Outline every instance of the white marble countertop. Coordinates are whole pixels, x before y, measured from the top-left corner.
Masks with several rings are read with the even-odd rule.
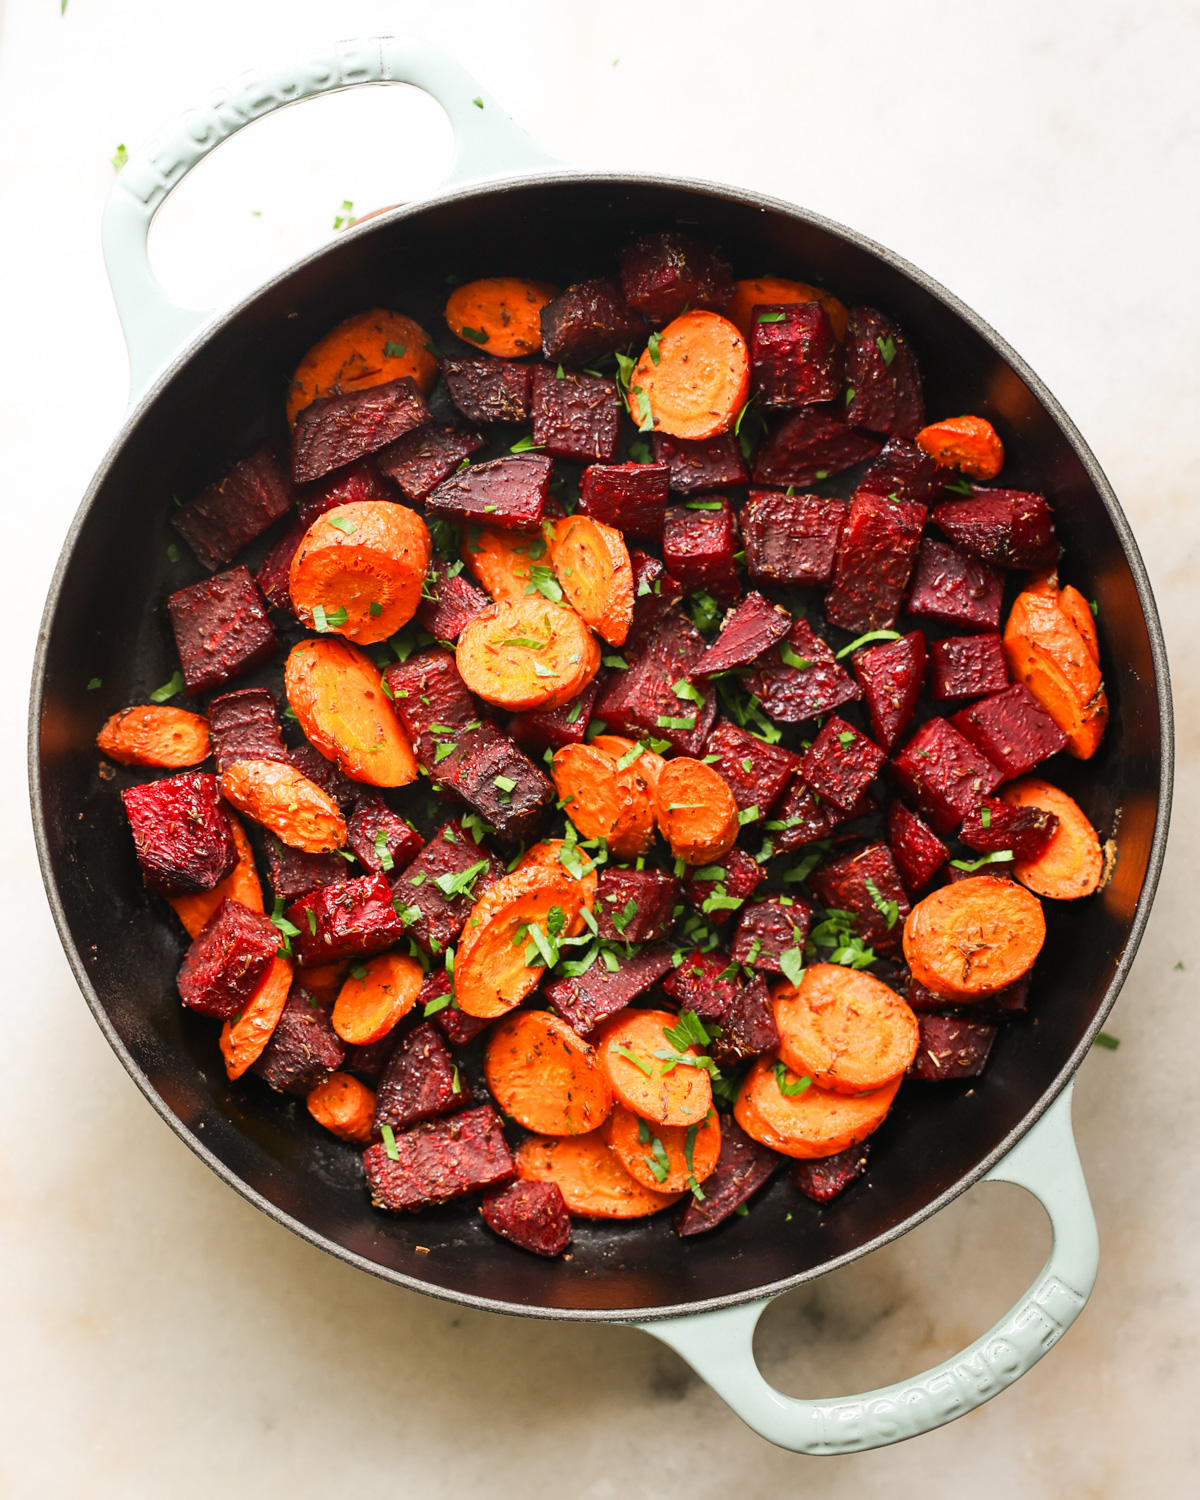
[[[484,1490],[498,1497],[844,1496],[1127,1497],[1192,1493],[1197,1480],[1198,1221],[1196,907],[1200,502],[1195,494],[1200,200],[1200,16],[1194,7],[1078,0],[984,6],[868,0],[842,8],[776,0],[602,5],[208,0],[201,9],[125,0],[5,0],[1,49],[4,353],[0,366],[5,528],[0,915],[5,967],[0,1128],[2,1338],[0,1492],[38,1500],[381,1493],[440,1500]],[[632,1329],[547,1324],[482,1315],[391,1288],[313,1250],[230,1193],[159,1122],[112,1056],[82,1003],[59,947],[36,872],[23,768],[28,674],[45,589],[68,521],[123,413],[126,362],[99,255],[98,224],[117,142],[134,145],[218,82],[273,56],[303,54],[337,36],[409,31],[446,45],[545,147],[576,164],[676,172],[739,183],[803,203],[895,247],[966,299],[1023,353],[1073,415],[1113,482],[1142,546],[1164,618],[1175,675],[1180,760],[1173,834],[1160,896],[1131,979],[1108,1025],[1122,1045],[1086,1060],[1076,1093],[1076,1130],[1100,1225],[1103,1264],[1093,1302],[1060,1346],[1008,1394],[941,1432],[878,1454],[803,1460],[760,1442],[671,1353]],[[200,306],[229,299],[324,237],[343,198],[364,209],[431,189],[449,156],[445,125],[428,102],[377,90],[295,110],[253,128],[195,173],[156,227],[156,261],[172,289]],[[1048,1239],[1040,1210],[1015,1187],[979,1188],[901,1243],[783,1300],[759,1335],[763,1367],[782,1388],[807,1395],[860,1389],[927,1368],[985,1329],[1033,1276]]]

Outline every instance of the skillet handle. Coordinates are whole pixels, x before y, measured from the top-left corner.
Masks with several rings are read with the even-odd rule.
[[[129,354],[132,400],[217,312],[186,308],[170,300],[152,273],[147,254],[147,236],[155,212],[186,173],[216,147],[242,127],[278,109],[310,97],[363,84],[391,82],[412,84],[427,91],[448,113],[454,133],[455,157],[447,184],[561,165],[532,141],[455,60],[431,45],[412,38],[374,37],[339,41],[324,55],[301,62],[270,66],[243,74],[232,87],[215,90],[200,105],[186,112],[125,164],[112,187],[104,211],[102,231],[103,252]]]
[[[982,1180],[1014,1182],[1032,1192],[1049,1212],[1054,1238],[1051,1254],[1036,1282],[1009,1314],[960,1354],[918,1377],[854,1397],[829,1400],[797,1399],[779,1393],[764,1380],[755,1363],[752,1342],[758,1320],[772,1298],[713,1312],[637,1325],[674,1348],[755,1432],[784,1448],[816,1456],[879,1448],[931,1430],[975,1409],[1018,1379],[1053,1346],[1082,1310],[1094,1285],[1098,1262],[1098,1241],[1095,1221],[1071,1130],[1070,1101],[1072,1082],[1031,1131]]]

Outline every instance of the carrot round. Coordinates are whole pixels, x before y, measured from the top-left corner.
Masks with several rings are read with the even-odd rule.
[[[679,757],[665,762],[658,778],[655,796],[655,812],[659,829],[670,845],[673,856],[691,865],[701,866],[719,860],[735,843],[739,831],[738,808],[727,782],[713,767],[688,757]]]
[[[462,545],[461,553],[469,570],[494,601],[524,599],[531,582],[531,569],[533,565],[547,566],[549,546],[543,532],[469,527]]]
[[[552,777],[569,818],[584,838],[605,838],[610,852],[622,859],[644,854],[653,842],[654,820],[652,794],[644,770],[639,770],[639,760],[621,768],[618,759],[594,745],[571,744],[555,752],[552,763]]]
[[[526,964],[526,951],[532,945],[538,951],[528,929],[536,923],[546,940],[554,936],[550,916],[556,907],[561,915],[561,933],[566,934],[584,901],[581,884],[565,872],[537,866],[505,875],[488,889],[472,909],[458,947],[454,964],[454,993],[459,1008],[468,1015],[491,1019],[512,1009],[537,987],[546,972],[544,967]]]
[[[164,705],[146,705],[127,708],[111,716],[96,737],[96,743],[101,752],[119,764],[174,768],[183,768],[199,764],[209,755],[208,722],[202,715]]]
[[[844,305],[831,294],[805,283],[772,276],[735,281],[733,298],[722,310],[724,316],[736,326],[749,344],[753,325],[752,310],[755,305],[764,304],[774,305],[818,301],[829,317],[838,341],[843,340],[848,324],[848,312]]]
[[[367,655],[342,640],[326,638],[302,640],[290,651],[285,668],[285,688],[288,701],[309,741],[353,780],[381,787],[399,787],[415,781],[419,772],[410,741],[382,687],[380,671]]]
[[[709,1073],[693,1063],[675,1061],[679,1058],[695,1059],[700,1056],[692,1046],[680,1050],[664,1033],[678,1025],[678,1016],[666,1011],[625,1009],[604,1024],[596,1044],[598,1056],[618,1101],[631,1112],[664,1125],[690,1126],[703,1120],[713,1103]]]
[[[283,1011],[293,979],[293,966],[290,961],[277,955],[239,1014],[225,1022],[220,1035],[219,1044],[229,1079],[236,1080],[255,1062],[267,1045]]]
[[[288,764],[274,761],[240,760],[228,766],[221,779],[221,794],[237,810],[271,831],[285,844],[308,853],[330,853],[345,844],[347,831],[345,822],[335,802],[321,789]]]
[[[987,876],[975,876],[935,890],[914,906],[905,923],[903,938],[904,953],[914,978],[933,993],[958,1003],[991,996],[1021,978],[1034,963],[1045,939],[1045,920],[1039,900],[1013,881]]]
[[[521,1011],[506,1018],[493,1029],[484,1056],[486,1082],[501,1111],[527,1129],[550,1136],[582,1135],[603,1125],[613,1106],[612,1091],[591,1047],[566,1022],[543,1011]]]
[[[918,431],[915,441],[920,450],[943,466],[955,467],[968,476],[983,480],[993,479],[1000,471],[1004,461],[1004,451],[1001,439],[987,419],[972,416],[943,419]]]
[[[573,700],[591,680],[600,666],[600,648],[576,611],[536,596],[489,605],[463,628],[456,647],[457,668],[468,687],[485,701],[516,711],[538,708],[553,709]]]
[[[582,515],[576,515],[557,522],[552,556],[554,569],[567,600],[586,623],[613,646],[624,644],[631,623],[634,603],[633,577],[630,557],[620,530]]]
[[[528,849],[516,866],[517,871],[533,868],[547,870],[560,877],[564,872],[580,884],[583,907],[590,911],[594,905],[598,884],[597,870],[588,868],[591,862],[584,851],[573,845],[574,855],[568,853],[565,863],[561,853],[568,847],[565,839],[542,840]],[[570,935],[582,930],[585,920],[579,915],[571,926],[576,929]]]
[[[816,1159],[836,1154],[860,1143],[883,1122],[902,1080],[898,1078],[871,1093],[853,1095],[827,1090],[811,1083],[792,1093],[804,1080],[787,1068],[769,1056],[757,1058],[743,1082],[734,1110],[734,1117],[748,1135],[781,1154],[800,1159]]]
[[[597,1130],[581,1136],[530,1136],[521,1142],[514,1154],[517,1176],[523,1180],[556,1182],[570,1215],[602,1219],[627,1219],[648,1216],[676,1203],[681,1193],[650,1190],[630,1175],[606,1143],[602,1131]]]
[[[1024,683],[1067,737],[1069,753],[1080,759],[1089,759],[1099,747],[1107,721],[1108,704],[1099,667],[1094,634],[1086,639],[1064,610],[1056,592],[1040,586],[1017,595],[1005,626],[1003,643],[1011,677]]]
[[[809,1076],[822,1088],[850,1094],[876,1090],[903,1074],[916,1055],[919,1041],[918,1021],[909,1006],[886,985],[871,975],[836,964],[818,964],[805,968],[798,986],[783,984],[773,990],[774,1011],[781,1039],[779,1054],[786,1066],[799,1076]]]
[[[1099,665],[1099,645],[1095,619],[1091,607],[1078,590],[1070,585],[1061,588],[1058,597],[1059,608],[1079,633],[1089,654],[1095,662]]]
[[[655,794],[660,774],[666,762],[660,755],[642,745],[638,755],[629,764],[636,765],[638,776],[646,783],[652,798]],[[603,734],[594,736],[589,742],[593,747],[610,755],[619,762],[638,746],[639,742],[620,736]]]
[[[287,420],[293,428],[299,411],[320,396],[354,392],[406,376],[413,378],[422,392],[428,394],[437,378],[438,360],[431,351],[431,339],[416,322],[402,314],[374,308],[346,319],[309,350],[295,371],[288,391]]]
[[[1014,861],[1011,868],[1017,880],[1038,896],[1061,900],[1074,900],[1091,894],[1099,887],[1104,867],[1104,859],[1097,833],[1087,816],[1069,795],[1045,781],[1035,777],[1027,777],[1000,788],[999,796],[1010,805],[1043,809],[1058,815],[1059,823],[1047,847],[1036,860]]]
[[[661,1192],[681,1192],[709,1177],[716,1166],[720,1151],[720,1127],[714,1110],[696,1125],[685,1127],[651,1124],[621,1105],[617,1105],[605,1125],[605,1139],[627,1172],[644,1187]]]
[[[357,1143],[368,1144],[371,1138],[375,1103],[375,1092],[352,1075],[345,1073],[335,1073],[311,1090],[306,1099],[307,1109],[316,1121],[341,1139]]]
[[[298,967],[296,971],[296,982],[324,1005],[333,1006],[354,961],[347,959],[325,964]]]
[[[253,911],[263,912],[262,891],[251,847],[240,821],[230,813],[229,821],[239,861],[230,873],[210,891],[172,897],[168,900],[191,938],[196,937],[226,897],[231,897]]]
[[[345,1043],[368,1046],[386,1036],[399,1020],[412,1009],[424,979],[424,971],[413,958],[390,952],[356,964],[341,986],[331,1014],[332,1028]]]
[[[662,330],[654,347],[645,350],[631,377],[627,404],[634,421],[643,429],[651,422],[654,429],[680,438],[705,439],[730,430],[749,395],[750,364],[746,340],[733,323],[715,312],[699,310],[682,314]]]
[[[457,287],[446,301],[445,314],[446,323],[456,335],[486,352],[501,358],[515,358],[536,353],[542,346],[540,310],[557,295],[557,289],[549,284],[512,277],[488,277]]]
[[[423,519],[410,509],[388,501],[360,501],[338,506],[314,520],[301,542],[290,565],[289,592],[297,614],[304,625],[331,631],[364,645],[386,640],[412,618],[419,604],[432,549],[428,530]]]

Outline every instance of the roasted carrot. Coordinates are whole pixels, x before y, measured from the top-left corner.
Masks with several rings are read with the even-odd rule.
[[[536,988],[546,972],[538,963],[546,957],[531,929],[536,925],[546,947],[554,937],[565,935],[584,902],[581,884],[560,867],[533,866],[502,877],[475,903],[459,943],[454,964],[454,992],[457,1005],[466,1014],[481,1018],[494,1018],[515,1007]]]
[[[298,412],[319,396],[354,392],[409,375],[424,393],[428,394],[436,380],[439,366],[429,337],[416,322],[402,314],[375,308],[347,319],[307,352],[291,379],[286,414],[290,426],[294,426]]]
[[[970,1001],[994,994],[1021,978],[1036,960],[1045,939],[1045,920],[1039,900],[1021,886],[1008,880],[987,876],[975,876],[934,891],[915,906],[904,923],[903,950],[914,979],[935,994],[956,1002]]]
[[[329,853],[345,844],[347,831],[345,822],[335,802],[321,789],[288,764],[274,761],[240,760],[228,766],[221,779],[221,793],[237,810],[276,834],[284,844],[311,853]]]
[[[680,1048],[667,1033],[679,1025],[679,1017],[667,1011],[625,1009],[603,1024],[596,1044],[599,1059],[618,1101],[636,1114],[664,1125],[690,1126],[705,1118],[712,1103],[711,1081],[704,1065],[713,1066],[690,1045]]]
[[[1037,895],[1059,900],[1077,899],[1091,894],[1097,889],[1103,873],[1104,859],[1097,833],[1087,816],[1069,795],[1040,778],[1028,777],[1008,784],[1000,789],[999,796],[1010,805],[1043,809],[1058,815],[1059,824],[1046,849],[1036,860],[1015,861],[1011,867],[1016,879]]]
[[[1041,586],[1021,593],[1014,602],[1004,630],[1004,647],[1009,670],[1014,680],[1023,681],[1068,738],[1068,752],[1080,759],[1089,759],[1099,747],[1107,721],[1108,703],[1097,659],[1098,651],[1093,632],[1086,638],[1062,607],[1060,596]],[[1068,605],[1075,611],[1074,599]]]
[[[628,551],[620,530],[578,514],[558,521],[552,555],[552,564],[567,600],[588,625],[615,647],[624,643],[632,620],[634,597],[632,568]]]
[[[597,1130],[582,1136],[530,1136],[521,1142],[514,1154],[517,1174],[523,1180],[555,1182],[559,1187],[569,1214],[601,1219],[630,1219],[654,1214],[678,1201],[681,1194],[648,1189],[631,1176],[605,1142],[602,1131]]]
[[[106,756],[120,764],[174,768],[183,768],[199,764],[210,754],[208,723],[203,716],[166,705],[146,705],[128,708],[109,717],[96,739],[97,746]]]
[[[417,779],[417,764],[410,741],[382,687],[380,671],[368,656],[345,641],[324,638],[303,640],[291,649],[285,668],[285,688],[288,702],[309,741],[351,779],[379,787],[399,787]]]
[[[832,1156],[861,1142],[882,1123],[901,1083],[899,1078],[872,1092],[855,1095],[827,1090],[805,1080],[774,1058],[758,1057],[744,1080],[734,1110],[734,1117],[748,1135],[784,1155],[802,1160]]]
[[[457,336],[500,358],[517,358],[535,353],[541,348],[540,310],[558,294],[553,285],[512,277],[489,277],[468,283],[455,289],[447,300],[445,314],[446,323]]]
[[[998,435],[988,420],[973,416],[964,416],[943,420],[925,427],[916,434],[916,444],[926,455],[943,465],[956,468],[970,477],[985,480],[994,478],[1001,470],[1004,460],[1004,448]]]
[[[306,1101],[309,1112],[316,1121],[341,1139],[366,1145],[371,1139],[375,1100],[375,1092],[352,1075],[338,1072],[332,1075],[314,1088],[308,1095]]]
[[[501,1111],[529,1130],[552,1136],[582,1135],[603,1125],[613,1106],[612,1090],[591,1046],[564,1021],[543,1011],[522,1010],[504,1019],[491,1031],[484,1058],[486,1082]]]
[[[1079,633],[1092,659],[1099,665],[1099,645],[1095,619],[1091,607],[1078,590],[1069,584],[1062,588],[1058,596],[1059,608]]]
[[[655,796],[655,811],[659,830],[670,845],[673,856],[690,865],[705,865],[719,860],[735,843],[739,831],[738,808],[727,782],[712,766],[688,757],[678,757],[665,763],[658,778]]]
[[[786,1066],[799,1076],[810,1076],[819,1087],[850,1094],[876,1090],[903,1074],[915,1056],[920,1038],[917,1020],[909,1006],[884,983],[870,975],[838,964],[818,964],[805,968],[798,986],[783,983],[773,990],[774,1011],[781,1039],[779,1054]]]
[[[233,871],[210,891],[168,898],[190,938],[196,937],[226,897],[231,897],[253,911],[263,912],[263,898],[252,850],[241,823],[236,817],[229,815],[229,821],[238,855],[238,862]]]
[[[640,757],[626,766],[606,751],[593,745],[572,744],[560,748],[553,756],[552,777],[569,818],[584,839],[604,838],[611,853],[622,859],[644,854],[653,842],[654,818],[652,795],[644,768],[639,769]]]
[[[467,531],[461,550],[468,569],[494,601],[523,599],[534,592],[531,569],[535,566],[548,567],[549,544],[543,531],[504,530],[499,528],[471,528]],[[553,524],[547,523],[553,536]]]
[[[630,414],[642,430],[657,430],[683,439],[705,439],[730,430],[749,395],[750,365],[746,341],[735,325],[717,313],[698,310],[683,314],[667,325],[643,354],[632,375],[627,399]]]
[[[646,783],[652,798],[655,794],[659,776],[666,763],[662,757],[639,742],[620,736],[604,734],[594,736],[589,742],[593,747],[610,755],[619,761],[629,756],[637,747],[640,753],[631,757],[628,763],[637,766],[638,775]]]
[[[381,1039],[412,1009],[424,979],[424,971],[414,959],[394,952],[388,952],[355,964],[340,988],[331,1016],[333,1029],[343,1041],[356,1045],[368,1045]]]
[[[575,844],[562,839],[542,840],[529,848],[516,866],[517,871],[534,867],[548,869],[557,874],[565,872],[580,883],[583,907],[590,911],[594,905],[598,883],[598,875],[586,853]],[[583,929],[585,923],[581,913],[572,924],[572,936]]]
[[[651,1124],[621,1105],[616,1105],[604,1129],[605,1139],[627,1172],[644,1187],[662,1192],[682,1192],[703,1182],[715,1169],[720,1152],[720,1129],[716,1113],[712,1110],[700,1123],[686,1127]]]
[[[277,955],[239,1014],[224,1023],[219,1042],[229,1079],[234,1080],[240,1077],[260,1056],[275,1029],[284,1008],[293,979],[293,964],[288,960]]]
[[[301,623],[324,632],[332,631],[364,646],[387,639],[412,618],[419,604],[432,549],[428,530],[423,519],[407,507],[387,501],[358,501],[335,507],[314,520],[301,542],[290,565],[289,592]]]
[[[819,301],[829,317],[838,340],[843,340],[848,324],[848,312],[844,305],[831,294],[805,283],[772,276],[735,281],[733,298],[722,310],[724,316],[738,328],[748,345],[752,330],[752,310],[755,305],[776,305],[804,302]]]
[[[347,977],[353,961],[349,959],[331,963],[296,968],[295,981],[323,1004],[332,1007]]]
[[[570,608],[536,596],[489,605],[463,628],[456,647],[456,663],[466,686],[488,702],[517,711],[536,708],[553,709],[571,701],[591,681],[600,665],[600,648],[579,615]]]

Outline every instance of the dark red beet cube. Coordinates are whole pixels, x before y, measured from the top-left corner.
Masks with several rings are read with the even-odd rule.
[[[268,552],[254,576],[255,583],[266,600],[272,607],[294,611],[290,595],[289,583],[291,562],[305,535],[308,528],[302,520],[298,520],[288,526]]]
[[[1046,569],[1054,566],[1062,550],[1056,539],[1052,512],[1044,497],[1038,494],[1011,490],[992,490],[976,487],[975,498],[942,502],[935,510],[933,520],[955,544],[971,556],[1003,569]]]
[[[299,964],[310,967],[349,957],[374,953],[394,945],[406,935],[406,926],[393,904],[391,886],[383,874],[374,873],[309,892],[286,910],[287,919],[299,929],[299,935],[291,939]]]
[[[198,560],[211,571],[226,563],[291,508],[293,496],[289,478],[272,449],[268,447],[236,465],[228,474],[174,513],[172,523],[187,540]]]
[[[1010,850],[1017,861],[1036,860],[1045,852],[1059,825],[1057,814],[1035,807],[1016,807],[998,799],[986,798],[964,818],[958,837],[967,847],[980,853]]]
[[[168,599],[168,608],[187,693],[191,696],[213,688],[266,662],[276,651],[279,643],[267,612],[265,601],[247,568],[241,565],[174,593]]]
[[[809,788],[844,812],[850,811],[878,773],[886,758],[885,752],[862,733],[834,715],[826,723],[801,761],[800,774]]]
[[[442,647],[432,647],[411,656],[406,662],[393,664],[384,673],[383,681],[392,698],[395,709],[421,763],[428,771],[441,773],[441,761],[437,757],[438,746],[456,742],[458,737],[480,723],[480,709],[458,671],[454,655]]]
[[[793,623],[786,643],[788,654],[785,660],[782,647],[773,648],[762,655],[754,673],[746,680],[750,691],[758,697],[765,712],[779,722],[796,723],[831,711],[862,696],[860,688],[838,662],[828,644],[815,633],[802,617]]]
[[[752,490],[740,517],[748,570],[753,581],[794,585],[824,585],[830,581],[847,510],[844,501],[811,495],[790,496],[778,491]]]
[[[878,456],[867,470],[857,488],[856,494],[871,494],[895,500],[929,505],[943,496],[946,485],[955,480],[955,470],[936,463],[912,443],[903,438],[894,437],[889,439]]]
[[[596,1026],[642,994],[661,978],[672,966],[673,946],[664,942],[647,946],[630,958],[617,957],[618,968],[611,972],[601,960],[596,962],[581,976],[552,980],[544,985],[543,993],[559,1015],[581,1036],[591,1032]]]
[[[555,806],[555,787],[507,735],[490,720],[452,740],[442,737],[441,748],[453,745],[450,753],[432,772],[438,781],[482,815],[502,840],[509,843],[532,842]]]
[[[400,1022],[376,1042],[361,1045],[345,1044],[345,1054],[340,1070],[351,1073],[372,1085],[376,1086],[398,1041],[405,1029],[405,1024]]]
[[[485,439],[481,433],[471,428],[425,424],[379,452],[374,459],[381,472],[394,482],[409,501],[416,503],[424,501],[441,482],[459,470],[468,459],[484,445]]]
[[[297,484],[317,479],[370,453],[378,451],[429,420],[429,411],[413,378],[403,377],[353,393],[317,398],[299,412],[292,435],[292,477]]]
[[[768,601],[756,591],[751,591],[726,617],[717,638],[708,648],[695,669],[697,675],[705,676],[750,664],[762,653],[789,634],[793,623],[791,615],[783,608]]]
[[[433,1018],[446,1040],[456,1047],[465,1046],[491,1024],[491,1019],[470,1016],[461,1010],[451,1001],[435,1011]],[[414,1014],[421,1015],[430,1004],[451,995],[452,981],[444,969],[435,969],[427,975],[418,996],[414,1009]]]
[[[357,800],[347,824],[347,844],[367,870],[395,875],[405,868],[423,847],[423,839],[409,822],[391,809],[377,791],[364,790]]]
[[[918,1018],[920,1041],[916,1056],[910,1070],[910,1075],[923,1081],[939,1081],[974,1077],[982,1073],[996,1035],[996,1026],[958,1018],[920,1014]]]
[[[268,917],[226,897],[190,945],[178,974],[178,987],[184,1006],[225,1021],[240,1011],[266,973],[279,947],[280,933]]]
[[[699,1015],[720,1022],[728,1013],[741,987],[740,980],[733,975],[721,977],[731,967],[728,956],[719,952],[704,953],[697,949],[684,955],[680,963],[673,965],[662,980],[662,990],[678,1003],[681,1010],[692,1009]]]
[[[851,308],[845,343],[845,374],[848,399],[846,413],[849,424],[897,437],[913,439],[925,422],[922,386],[915,355],[900,329],[879,311],[864,307]]]
[[[683,891],[691,906],[709,918],[712,923],[719,924],[740,908],[766,876],[766,870],[743,849],[734,845],[716,866],[690,870],[684,880]]]
[[[554,367],[544,364],[534,367],[532,374],[532,419],[533,441],[553,457],[608,464],[615,460],[619,441],[621,405],[615,383],[610,379],[570,372],[558,376]]]
[[[790,853],[808,843],[825,838],[842,825],[868,815],[877,805],[873,797],[865,792],[849,812],[843,812],[828,801],[817,799],[810,788],[797,775],[776,810],[776,816],[766,824],[780,852]]]
[[[395,1046],[378,1086],[373,1123],[373,1134],[377,1139],[384,1124],[397,1131],[414,1124],[451,1113],[468,1101],[458,1071],[437,1027],[430,1020],[405,1033]]]
[[[914,565],[927,512],[925,506],[860,495],[852,501],[836,559],[832,587],[826,599],[826,613],[830,622],[855,633],[892,628],[900,611],[909,577]]]
[[[545,510],[553,464],[552,458],[540,453],[520,453],[470,467],[440,483],[426,498],[427,516],[448,520],[460,526],[480,523],[508,529],[532,529],[540,525]]]
[[[661,540],[668,494],[669,470],[662,464],[625,463],[613,465],[591,465],[583,473],[580,494],[580,511],[591,518],[620,530],[625,536]]]
[[[299,519],[309,526],[328,511],[343,504],[381,501],[396,502],[397,496],[390,483],[379,474],[374,458],[363,458],[304,486],[298,493],[297,509]]]
[[[682,598],[683,591],[678,581],[669,574],[661,560],[638,549],[632,549],[630,553],[635,599],[633,616],[623,653],[629,661],[644,653],[657,633],[659,626],[675,602]]]
[[[510,1179],[514,1165],[497,1116],[491,1106],[480,1106],[437,1121],[419,1125],[394,1137],[394,1160],[383,1143],[369,1146],[363,1158],[372,1204],[378,1208],[395,1211],[417,1209]]]
[[[627,302],[657,327],[679,316],[686,306],[689,310],[706,309],[720,311],[733,295],[732,271],[728,262],[713,248],[679,233],[670,231],[647,235],[622,251],[619,258],[622,289]]]
[[[392,890],[397,907],[405,913],[404,929],[428,954],[441,955],[463,929],[475,901],[506,871],[503,862],[483,848],[458,820],[451,820],[434,834],[418,856],[395,881]],[[442,877],[444,886],[452,887],[456,876],[462,877],[477,866],[483,866],[476,875],[448,894],[437,882]]]
[[[818,301],[803,303],[755,305],[752,310],[750,349],[752,387],[758,394],[760,404],[766,408],[788,408],[835,400],[842,386],[842,352],[828,315]]]
[[[780,1038],[769,991],[764,980],[757,976],[738,991],[723,1021],[721,1034],[712,1041],[709,1051],[719,1065],[732,1066],[760,1053],[773,1050],[779,1046]]]
[[[594,909],[600,937],[633,944],[656,941],[666,937],[672,924],[674,907],[680,896],[680,881],[674,876],[662,870],[618,868],[610,865],[600,870]]]
[[[561,1191],[556,1183],[544,1181],[517,1181],[504,1188],[492,1189],[484,1195],[480,1210],[485,1221],[496,1233],[522,1248],[543,1256],[553,1257],[562,1253],[571,1242],[571,1223]]]
[[[971,636],[949,637],[933,642],[929,649],[929,668],[930,696],[936,700],[978,697],[1002,691],[1009,685],[1002,641],[998,632]]]
[[[880,953],[892,952],[900,945],[905,920],[911,908],[899,871],[887,844],[877,841],[854,853],[822,865],[809,876],[809,885],[825,908],[850,912],[854,916],[856,931],[866,944]]]
[[[914,631],[896,640],[855,652],[851,659],[855,674],[862,686],[875,738],[888,750],[908,726],[919,699],[926,668],[926,651],[924,637],[920,631]]]
[[[225,807],[221,802],[216,777],[205,773],[189,773],[128,788],[121,795],[134,840],[136,854],[147,889],[169,896],[212,890],[236,866],[238,857]]]
[[[708,439],[696,440],[682,439],[656,431],[650,438],[656,464],[668,466],[670,491],[686,495],[710,489],[744,485],[747,481],[747,472],[738,440],[732,433],[722,433]]]
[[[528,421],[530,413],[532,370],[530,366],[494,358],[470,358],[444,356],[441,363],[441,371],[449,396],[460,413],[471,423],[522,423]]]
[[[275,1029],[265,1049],[250,1069],[276,1091],[304,1097],[341,1067],[346,1048],[332,1027],[329,1009],[323,1006],[300,984],[294,983]]]
[[[928,537],[921,542],[912,576],[907,609],[913,615],[937,619],[956,625],[995,631],[999,625],[1004,584],[1002,575],[986,565],[968,557],[956,548]]]
[[[793,1185],[801,1192],[820,1205],[828,1202],[845,1190],[865,1170],[870,1142],[864,1142],[828,1157],[795,1161],[791,1166],[789,1172]]]
[[[732,949],[732,958],[748,967],[772,973],[782,973],[781,955],[797,948],[802,956],[805,942],[811,924],[812,910],[802,899],[789,897],[778,897],[748,905],[740,915]]]
[[[416,617],[419,623],[439,641],[455,641],[463,629],[490,602],[486,595],[472,584],[461,572],[461,563],[448,565],[435,558],[426,583],[426,592],[418,606]]]
[[[311,891],[327,886],[344,882],[350,873],[347,861],[335,853],[308,853],[283,844],[272,836],[265,840],[268,866],[269,882],[273,895],[289,903]]]
[[[799,764],[799,756],[779,745],[772,745],[727,720],[721,720],[713,729],[704,747],[704,755],[720,757],[712,763],[729,785],[740,811],[755,806],[763,816],[771,808]]]
[[[757,486],[805,486],[841,472],[877,455],[882,447],[881,441],[860,429],[849,425],[837,404],[829,406],[805,406],[773,427],[754,453],[750,475]]]
[[[945,719],[932,719],[922,726],[892,763],[895,777],[936,833],[949,833],[1003,778],[1002,773],[968,740]]]
[[[314,783],[337,803],[343,813],[349,813],[362,790],[362,786],[348,777],[311,745],[306,742],[287,751],[287,761],[306,778]]]
[[[509,722],[509,730],[515,740],[527,748],[538,751],[548,748],[556,749],[568,744],[584,742],[588,724],[601,684],[599,678],[593,678],[580,695],[558,709],[550,710],[534,710],[513,715]]]
[[[268,689],[254,688],[238,690],[215,697],[209,705],[208,716],[211,743],[218,776],[238,759],[286,761],[287,755],[279,729],[275,699]]]
[[[887,837],[895,861],[907,890],[914,893],[920,892],[929,882],[950,856],[946,847],[920,817],[898,801],[890,801],[887,811]]]
[[[689,698],[681,699],[673,690],[675,684],[688,677],[705,651],[705,642],[690,621],[676,612],[664,617],[645,651],[625,672],[615,672],[597,700],[595,714],[613,731],[636,739],[644,734],[668,740],[681,753],[692,756],[699,754],[716,716],[715,692],[697,688],[705,700],[702,707]]]
[[[573,366],[584,365],[611,352],[643,341],[647,332],[646,320],[626,300],[620,285],[615,279],[596,279],[572,285],[540,310],[543,354],[548,361]]]
[[[721,1145],[717,1166],[702,1185],[703,1200],[691,1195],[683,1200],[675,1218],[676,1232],[683,1237],[713,1229],[733,1215],[784,1163],[784,1158],[745,1134],[732,1116],[722,1113],[720,1117]]]
[[[1066,737],[1047,712],[1022,682],[961,710],[952,717],[951,724],[1000,769],[1003,779],[1021,776],[1050,756],[1065,748]]]

